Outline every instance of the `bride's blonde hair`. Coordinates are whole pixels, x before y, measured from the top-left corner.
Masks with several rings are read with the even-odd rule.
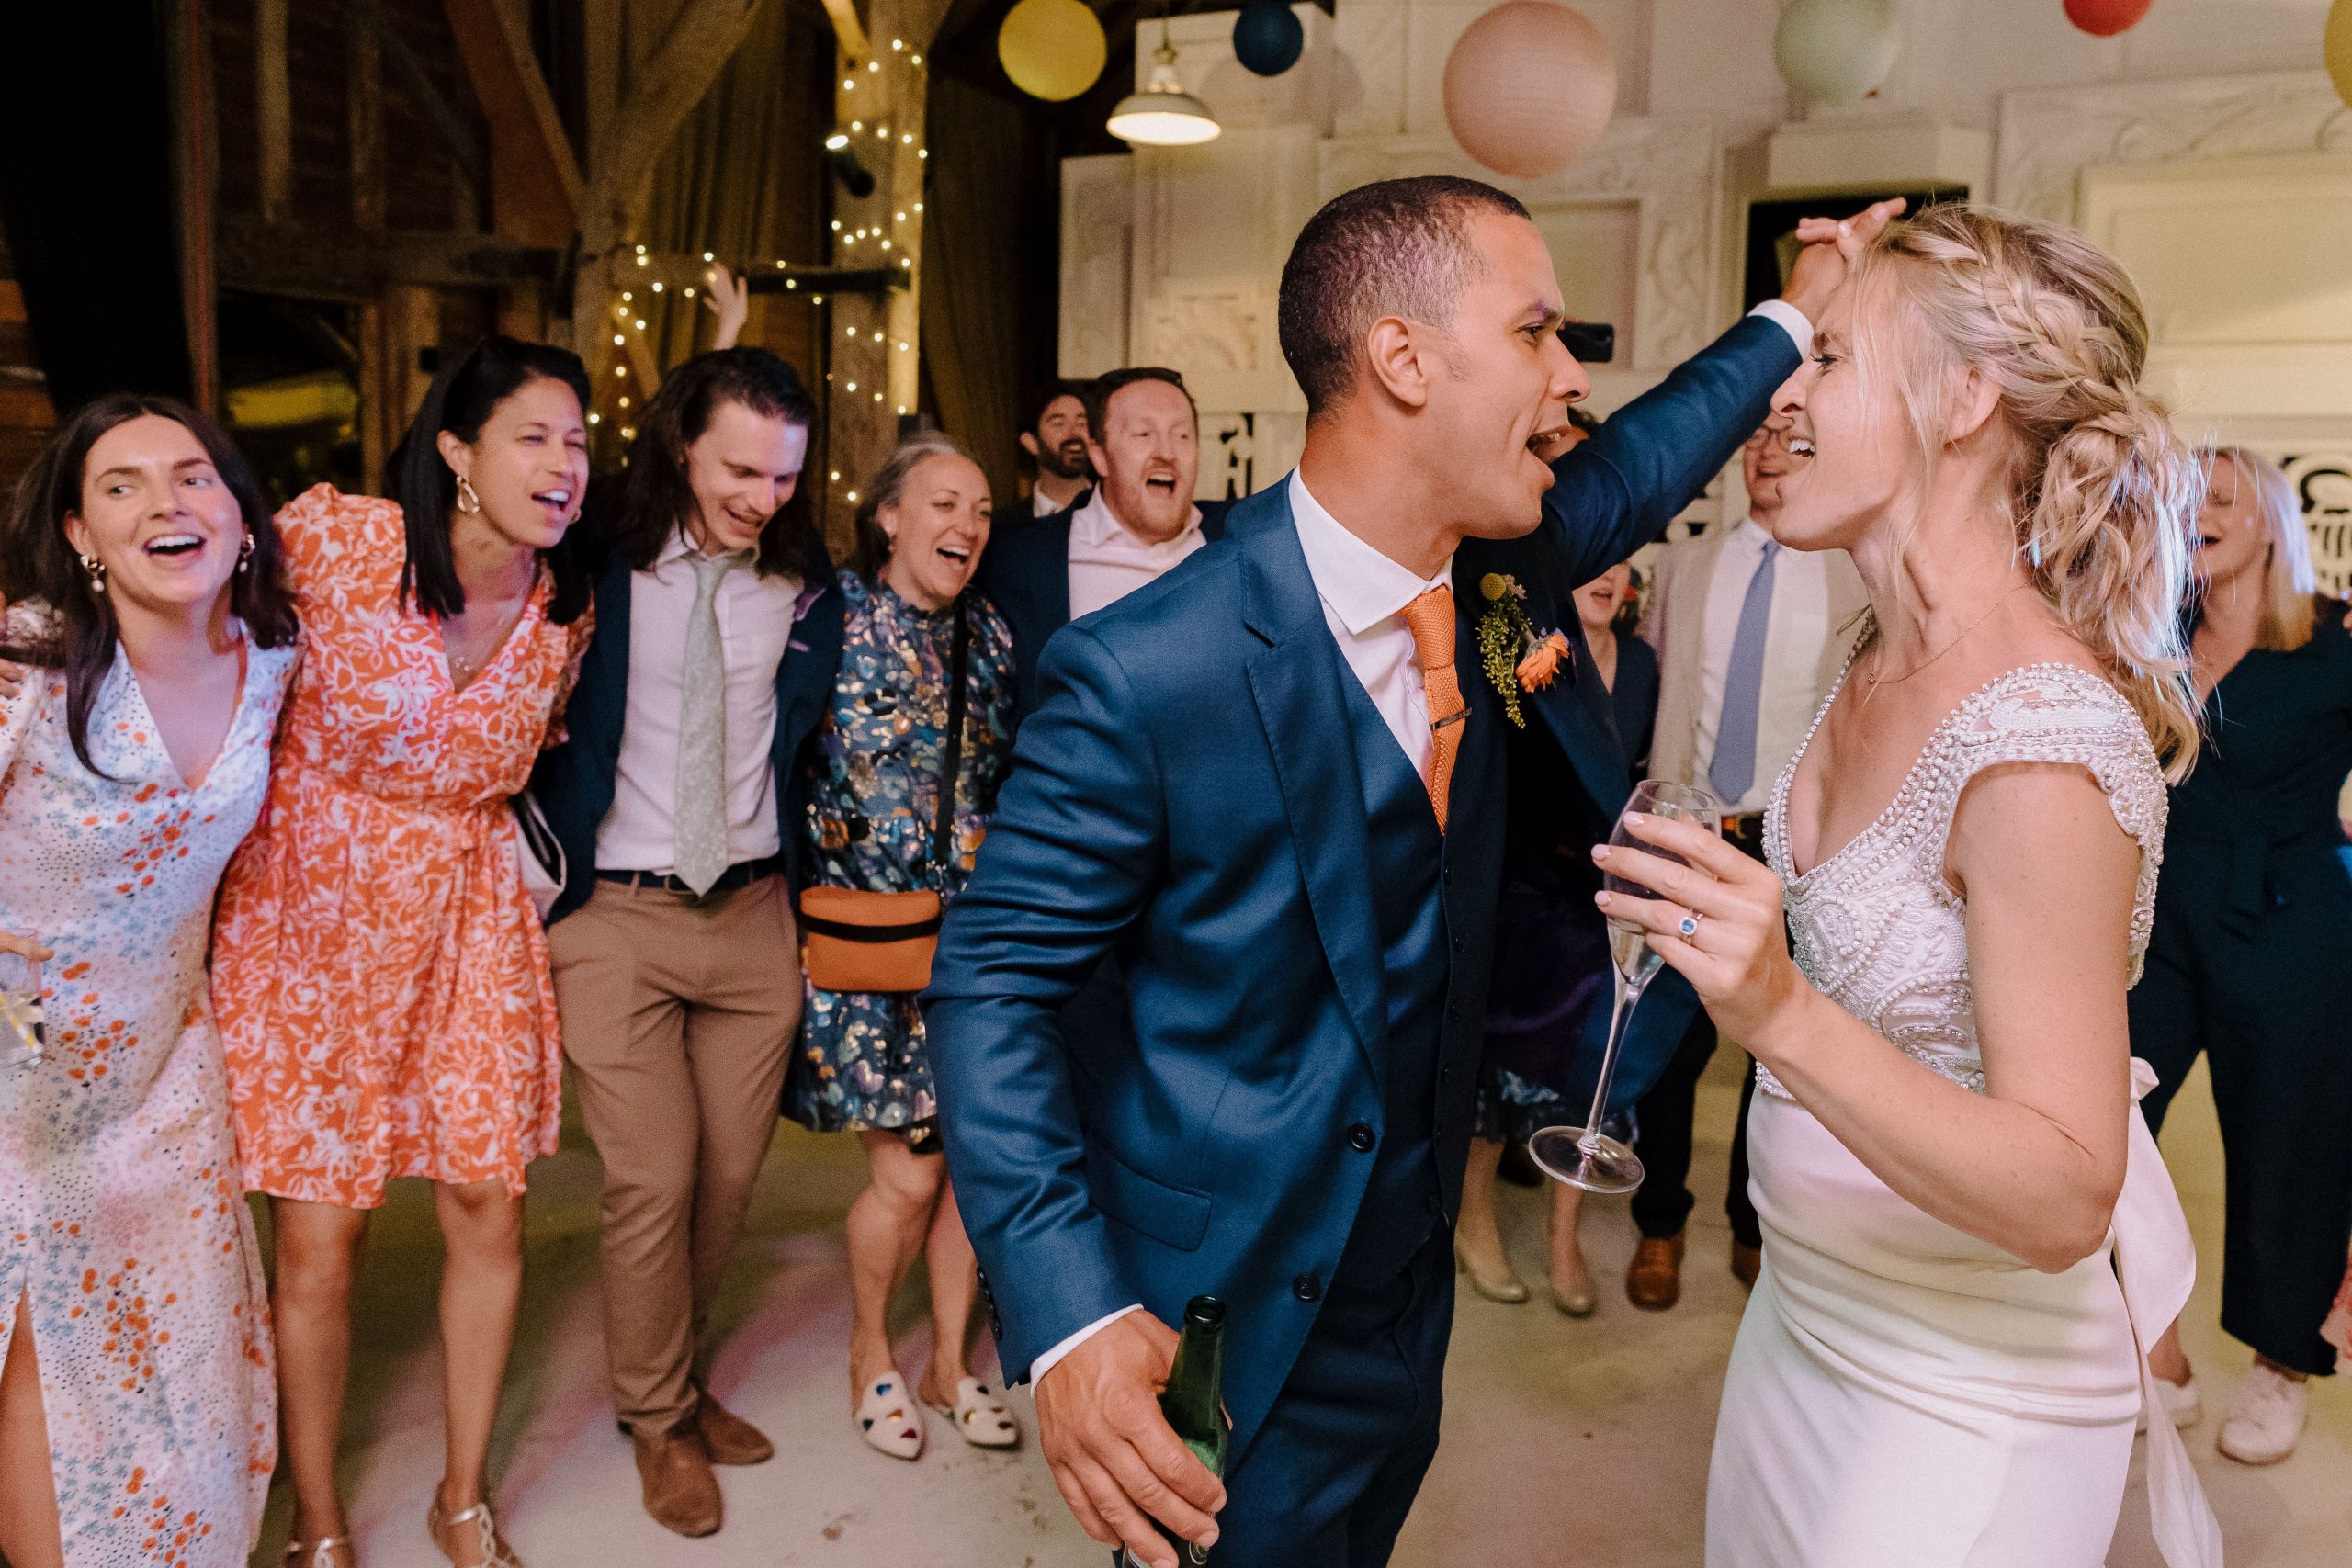
[[[1857,267],[1852,285],[1891,303],[1894,353],[1857,347],[1892,374],[1930,469],[1945,441],[1958,377],[1973,369],[1998,391],[1997,425],[2011,447],[2005,507],[2018,548],[2044,598],[2133,705],[2171,778],[2185,775],[2199,748],[2199,709],[2190,686],[2181,620],[2203,469],[2139,382],[2148,356],[2149,327],[2136,290],[2120,265],[2077,233],[2056,225],[1952,203],[1891,226]]]

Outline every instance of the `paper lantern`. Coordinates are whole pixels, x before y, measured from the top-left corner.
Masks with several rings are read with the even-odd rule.
[[[1303,51],[1304,28],[1284,0],[1250,0],[1238,13],[1231,39],[1238,61],[1251,73],[1267,77],[1279,76],[1295,63]]]
[[[2121,34],[2138,24],[2150,10],[2154,0],[2064,0],[2064,13],[2076,28],[2096,37],[2110,37]]]
[[[1107,58],[1107,41],[1096,14],[1080,0],[1019,0],[1005,18],[999,34],[998,53],[1008,76],[1023,93],[1048,101],[1066,101],[1085,93],[1099,78]]]
[[[1457,142],[1476,162],[1500,174],[1527,179],[1550,175],[1588,152],[1604,131],[1613,108],[1617,89],[1617,66],[1606,39],[1584,15],[1549,0],[1508,0],[1476,18],[1458,39],[1446,62],[1442,86],[1446,120]]]
[[[2352,107],[2352,0],[2335,0],[2327,19],[2323,46],[2324,62],[2337,91],[2348,107]]]
[[[1774,61],[1784,80],[1800,94],[1825,104],[1857,102],[1879,85],[1892,67],[1898,45],[1896,24],[1889,0],[1794,0],[1783,13],[1774,39]]]

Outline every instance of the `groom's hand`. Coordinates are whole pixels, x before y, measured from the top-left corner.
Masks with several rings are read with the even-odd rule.
[[[1897,197],[1877,202],[1845,221],[1817,217],[1801,220],[1794,233],[1803,245],[1781,299],[1801,310],[1810,321],[1818,323],[1828,300],[1848,276],[1853,263],[1905,207],[1905,198]]]
[[[1159,1568],[1178,1568],[1176,1551],[1151,1524],[1155,1517],[1182,1538],[1207,1548],[1217,1539],[1214,1515],[1226,1503],[1225,1486],[1170,1428],[1158,1405],[1179,1342],[1176,1332],[1144,1311],[1128,1313],[1080,1344],[1039,1379],[1035,1390],[1040,1447],[1071,1513],[1090,1536],[1102,1543],[1128,1548],[1139,1561]]]

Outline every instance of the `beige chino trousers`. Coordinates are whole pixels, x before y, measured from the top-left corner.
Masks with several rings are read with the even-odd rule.
[[[632,1429],[663,1432],[689,1416],[709,1372],[708,1314],[739,1238],[752,1188],[775,1130],[779,1097],[803,999],[797,930],[785,877],[773,876],[701,900],[665,889],[598,882],[588,903],[548,931],[563,1037],[585,1123],[603,1161],[600,1250],[607,1359],[617,1416]]]

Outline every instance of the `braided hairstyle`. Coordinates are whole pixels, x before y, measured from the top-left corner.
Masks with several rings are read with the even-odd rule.
[[[2070,229],[1956,203],[1931,208],[1914,220],[1891,225],[1857,267],[1852,285],[1890,304],[1857,350],[1893,362],[1914,434],[1928,463],[1919,493],[1927,493],[1950,414],[1949,392],[1961,372],[1973,370],[1999,394],[1995,423],[2011,448],[2004,507],[2019,552],[2045,600],[2134,706],[2171,778],[2183,777],[2198,751],[2199,710],[2189,683],[2182,618],[2204,469],[2140,383],[2148,355],[2149,327],[2135,288],[2118,262]]]

